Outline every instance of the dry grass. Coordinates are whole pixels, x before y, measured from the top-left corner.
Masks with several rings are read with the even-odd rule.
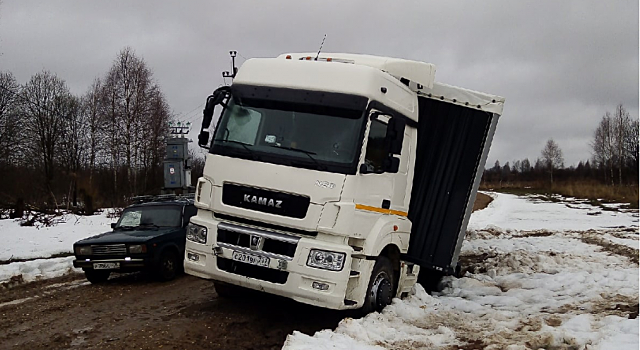
[[[554,194],[558,194],[569,197],[573,197],[590,200],[595,205],[599,205],[604,202],[627,203],[629,204],[628,208],[638,209],[639,188],[638,185],[617,186],[606,185],[593,181],[569,181],[555,183],[551,188],[548,183],[532,182],[519,182],[503,183],[501,188],[499,184],[482,184],[480,189],[487,190],[491,190],[516,194],[539,194],[543,195]]]
[[[585,198],[602,202],[608,202],[629,203],[631,208],[638,208],[639,189],[638,185],[630,186],[613,186],[587,182],[569,182],[567,183],[563,183],[553,187],[554,192],[566,196],[581,198]]]

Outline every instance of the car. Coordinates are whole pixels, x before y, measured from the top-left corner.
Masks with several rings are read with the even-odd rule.
[[[186,230],[190,218],[195,215],[197,211],[191,198],[170,196],[172,197],[160,196],[161,197],[146,198],[139,203],[127,207],[123,211],[121,216],[117,222],[111,224],[112,231],[87,238],[74,243],[73,249],[75,257],[72,265],[76,268],[82,268],[87,279],[92,283],[101,283],[106,281],[112,272],[124,273],[128,272],[143,271],[149,272],[160,280],[167,281],[172,279],[183,270]]]

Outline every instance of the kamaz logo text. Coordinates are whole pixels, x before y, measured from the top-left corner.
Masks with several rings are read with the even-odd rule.
[[[264,197],[252,196],[248,194],[244,194],[243,200],[248,203],[252,203],[269,207],[280,208],[283,202],[282,200],[277,200],[271,199]]]

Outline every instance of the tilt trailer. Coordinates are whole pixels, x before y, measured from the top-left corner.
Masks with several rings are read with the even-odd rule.
[[[393,297],[406,295],[417,281],[418,273],[429,276],[455,273],[460,250],[488,152],[504,102],[504,98],[435,82],[434,64],[392,58],[337,53],[317,55],[291,53],[274,58],[249,59],[238,70],[232,85],[219,88],[207,100],[198,144],[209,150],[203,174],[196,186],[195,204],[198,210],[188,229],[184,264],[187,274],[213,280],[219,295],[232,295],[238,286],[284,296],[304,303],[335,309],[381,310]],[[208,133],[216,105],[222,106],[212,138]]]

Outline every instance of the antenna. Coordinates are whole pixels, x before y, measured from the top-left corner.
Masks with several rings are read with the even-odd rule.
[[[230,54],[232,61],[232,69],[233,73],[229,73],[228,71],[224,71],[222,74],[223,78],[227,78],[227,77],[232,79],[236,76],[238,69],[235,65],[235,60],[237,53],[237,51],[233,50],[228,53]]]
[[[319,50],[315,59],[317,61],[319,57],[319,55],[321,51],[326,38],[326,34],[324,34],[324,37],[320,46]]]

